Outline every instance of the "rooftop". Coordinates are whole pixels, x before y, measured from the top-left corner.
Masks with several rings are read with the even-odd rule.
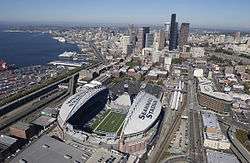
[[[123,92],[125,93],[123,94],[117,98],[114,102],[115,104],[123,106],[131,106],[131,100],[129,94],[127,92]]]
[[[56,118],[54,118],[47,116],[41,116],[39,117],[32,122],[32,124],[34,124],[39,125],[43,127],[47,127],[48,126],[56,120]]]
[[[228,140],[222,132],[217,118],[215,114],[207,112],[202,112],[202,116],[204,128],[207,129],[204,132],[204,136],[206,139],[215,140],[223,141],[224,142],[228,142]],[[212,128],[212,132],[211,130]]]
[[[31,125],[27,123],[19,121],[18,122],[12,125],[11,127],[20,129],[25,130],[29,129]]]
[[[207,150],[207,162],[210,163],[240,163],[236,157],[232,154],[220,152],[212,150]]]
[[[143,91],[141,91],[136,97],[132,105],[129,110],[129,112],[125,120],[123,131],[125,135],[128,135],[143,132],[147,130],[157,119],[160,114],[161,110],[161,103],[159,99],[158,99],[154,96]]]
[[[212,82],[204,77],[199,77],[198,79],[199,83],[199,87],[201,92],[209,96],[213,96],[212,97],[227,101],[231,101],[230,102],[233,100],[231,96],[228,94],[221,92],[214,91],[213,84]]]
[[[105,87],[97,87],[93,88],[87,87],[83,87],[80,91],[67,99],[63,104],[60,110],[59,115],[59,124],[62,125],[80,108],[83,104],[100,91],[101,91],[107,88]]]
[[[17,142],[18,139],[5,135],[0,135],[0,144],[7,146],[8,146],[8,147]]]
[[[75,161],[77,163],[83,162],[87,161],[83,159],[82,154],[83,152],[71,146],[52,138],[46,135],[44,135],[39,139],[27,148],[11,161],[11,163],[17,163],[21,160],[23,159],[24,160],[28,162],[26,163],[71,163]]]

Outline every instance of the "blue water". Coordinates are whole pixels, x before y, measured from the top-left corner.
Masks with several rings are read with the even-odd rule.
[[[26,66],[41,64],[46,64],[51,61],[56,60],[58,59],[58,55],[64,52],[65,51],[77,51],[79,50],[77,46],[73,44],[65,43],[61,43],[53,39],[49,34],[37,33],[10,32],[6,32],[0,31],[0,59],[6,60],[5,61],[9,64],[14,64],[19,67]]]

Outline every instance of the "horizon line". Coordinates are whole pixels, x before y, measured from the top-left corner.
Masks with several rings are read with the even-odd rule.
[[[58,26],[74,26],[93,25],[107,25],[112,26],[117,25],[121,26],[130,25],[132,24],[136,26],[141,26],[145,25],[152,26],[164,26],[164,22],[160,23],[162,22],[154,23],[141,23],[117,22],[90,22],[84,21],[86,22],[74,21],[4,21],[0,20],[0,25],[21,25],[23,26],[28,25],[26,26],[33,25],[39,25]],[[184,23],[190,23],[190,28],[195,29],[199,29],[218,30],[240,30],[244,32],[250,32],[250,27],[240,27],[224,26],[224,27],[220,25],[221,26],[215,26],[201,25],[193,24],[189,22],[182,22],[179,24]],[[170,21],[165,21],[165,22],[169,22]]]

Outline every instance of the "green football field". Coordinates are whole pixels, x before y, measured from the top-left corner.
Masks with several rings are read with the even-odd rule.
[[[122,114],[114,112],[110,112],[97,127],[95,130],[96,132],[105,133],[116,133],[118,131],[122,124],[126,116]]]

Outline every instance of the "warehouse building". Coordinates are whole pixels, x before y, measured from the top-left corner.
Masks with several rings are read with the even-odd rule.
[[[85,145],[83,149],[79,149],[60,141],[50,137],[46,135],[44,135],[39,139],[28,147],[14,158],[10,163],[81,163],[85,162],[89,163],[100,162],[104,163],[105,162],[111,162],[115,163],[122,162],[123,158],[124,158],[123,155],[118,152],[113,151],[109,151],[101,148],[95,149],[96,148],[85,147]]]

